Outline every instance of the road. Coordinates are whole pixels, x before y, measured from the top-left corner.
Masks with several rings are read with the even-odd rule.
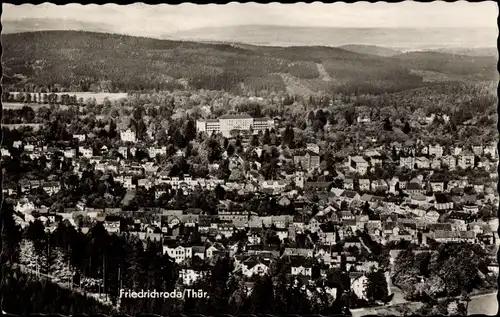
[[[491,294],[486,294],[471,296],[471,301],[468,308],[468,315],[480,314],[489,315],[497,315],[498,310],[498,306],[497,293],[489,293]]]

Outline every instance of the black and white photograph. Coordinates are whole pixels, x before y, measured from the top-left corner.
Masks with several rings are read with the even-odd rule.
[[[499,226],[498,161],[498,4],[494,1],[375,2],[296,3],[156,4],[2,3],[1,153],[1,264],[0,306],[2,315],[56,314],[60,316],[135,316],[142,314],[161,316],[442,316],[497,315]]]

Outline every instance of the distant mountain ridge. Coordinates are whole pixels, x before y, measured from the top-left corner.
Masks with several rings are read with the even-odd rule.
[[[44,87],[57,85],[73,91],[86,91],[96,89],[106,82],[112,82],[114,92],[148,89],[167,89],[183,87],[187,83],[190,88],[227,91],[237,94],[257,93],[261,91],[338,91],[348,94],[353,91],[370,93],[396,91],[424,86],[423,76],[444,78],[448,81],[473,80],[497,80],[496,57],[488,56],[475,57],[437,52],[416,52],[394,55],[390,57],[358,53],[337,47],[321,46],[292,46],[288,47],[225,43],[210,44],[188,41],[175,41],[98,32],[72,31],[41,31],[10,34],[2,34],[4,78],[3,83],[14,85],[16,89],[22,89],[26,83]],[[371,47],[365,48],[355,47],[381,54],[387,54],[388,49]]]
[[[341,48],[350,51],[363,54],[367,54],[381,56],[389,57],[404,53],[400,50],[398,50],[390,48],[380,46],[368,45],[358,45],[353,44],[349,45],[344,45],[339,47]]]
[[[9,20],[2,20],[2,34],[8,34],[26,32],[30,32],[50,30],[63,30],[84,31],[95,32],[114,33],[113,27],[111,25],[104,23],[90,23],[74,20],[55,18],[48,19],[44,18],[25,18],[27,19]]]
[[[332,46],[337,47],[347,45],[356,45],[379,46],[396,49],[415,50],[430,49],[448,47],[495,47],[498,34],[498,29],[447,28],[426,29],[396,28],[349,28],[327,27],[313,27],[258,25],[242,25],[244,26],[221,27],[198,29],[169,33],[162,35],[163,38],[203,41],[211,41],[234,42],[257,45],[280,46]]]

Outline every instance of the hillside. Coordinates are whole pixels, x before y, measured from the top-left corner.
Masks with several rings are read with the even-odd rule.
[[[475,78],[485,80],[497,80],[498,75],[496,67],[497,59],[495,56],[470,56],[430,51],[422,51],[418,52],[411,52],[394,56],[393,57],[401,62],[408,67],[414,69],[438,72],[452,75],[467,76],[475,76]]]
[[[339,48],[350,51],[362,54],[367,54],[381,56],[390,57],[392,56],[401,54],[402,52],[398,50],[390,48],[380,46],[368,45],[357,45],[351,44],[353,45],[344,45],[339,47]]]
[[[125,92],[133,90],[148,90],[182,88],[186,85],[193,89],[223,90],[235,93],[259,93],[263,91],[285,92],[292,86],[308,87],[308,91],[323,91],[340,90],[344,92],[374,92],[395,91],[424,86],[421,76],[415,74],[414,69],[430,70],[452,74],[479,74],[485,78],[492,75],[492,69],[496,69],[496,61],[486,58],[470,58],[463,63],[433,63],[434,53],[425,53],[398,55],[397,59],[351,52],[340,48],[316,46],[306,47],[269,47],[245,45],[213,44],[155,39],[112,34],[77,31],[44,31],[2,35],[3,51],[2,62],[6,79],[3,84],[12,89],[22,89],[49,88],[53,90]]]

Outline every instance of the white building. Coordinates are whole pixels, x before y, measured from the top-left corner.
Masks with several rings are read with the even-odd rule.
[[[190,247],[186,247],[182,246],[172,247],[164,245],[163,248],[163,253],[174,259],[176,263],[181,263],[187,259],[193,258],[192,257],[192,248]]]
[[[442,146],[438,144],[434,145],[430,145],[429,144],[428,153],[431,157],[433,155],[436,157],[440,157],[443,155],[443,151],[444,151]]]
[[[229,137],[231,135],[231,131],[235,130],[242,131],[248,131],[252,129],[255,133],[259,131],[265,131],[266,129],[270,129],[274,127],[274,120],[266,117],[264,118],[253,118],[247,114],[241,114],[237,115],[226,115],[222,116],[217,119],[209,119],[197,120],[196,127],[198,132],[206,132],[209,134],[221,132],[225,137]]]
[[[354,157],[349,156],[349,167],[353,170],[362,175],[366,174],[368,169],[368,163],[363,157],[359,156],[352,156]]]
[[[126,129],[128,130],[122,131],[121,130],[120,135],[121,141],[126,142],[130,142],[134,143],[137,142],[136,135],[136,133],[130,129]]]
[[[84,147],[80,146],[79,149],[80,154],[84,157],[89,159],[93,157],[93,149],[90,147]]]

